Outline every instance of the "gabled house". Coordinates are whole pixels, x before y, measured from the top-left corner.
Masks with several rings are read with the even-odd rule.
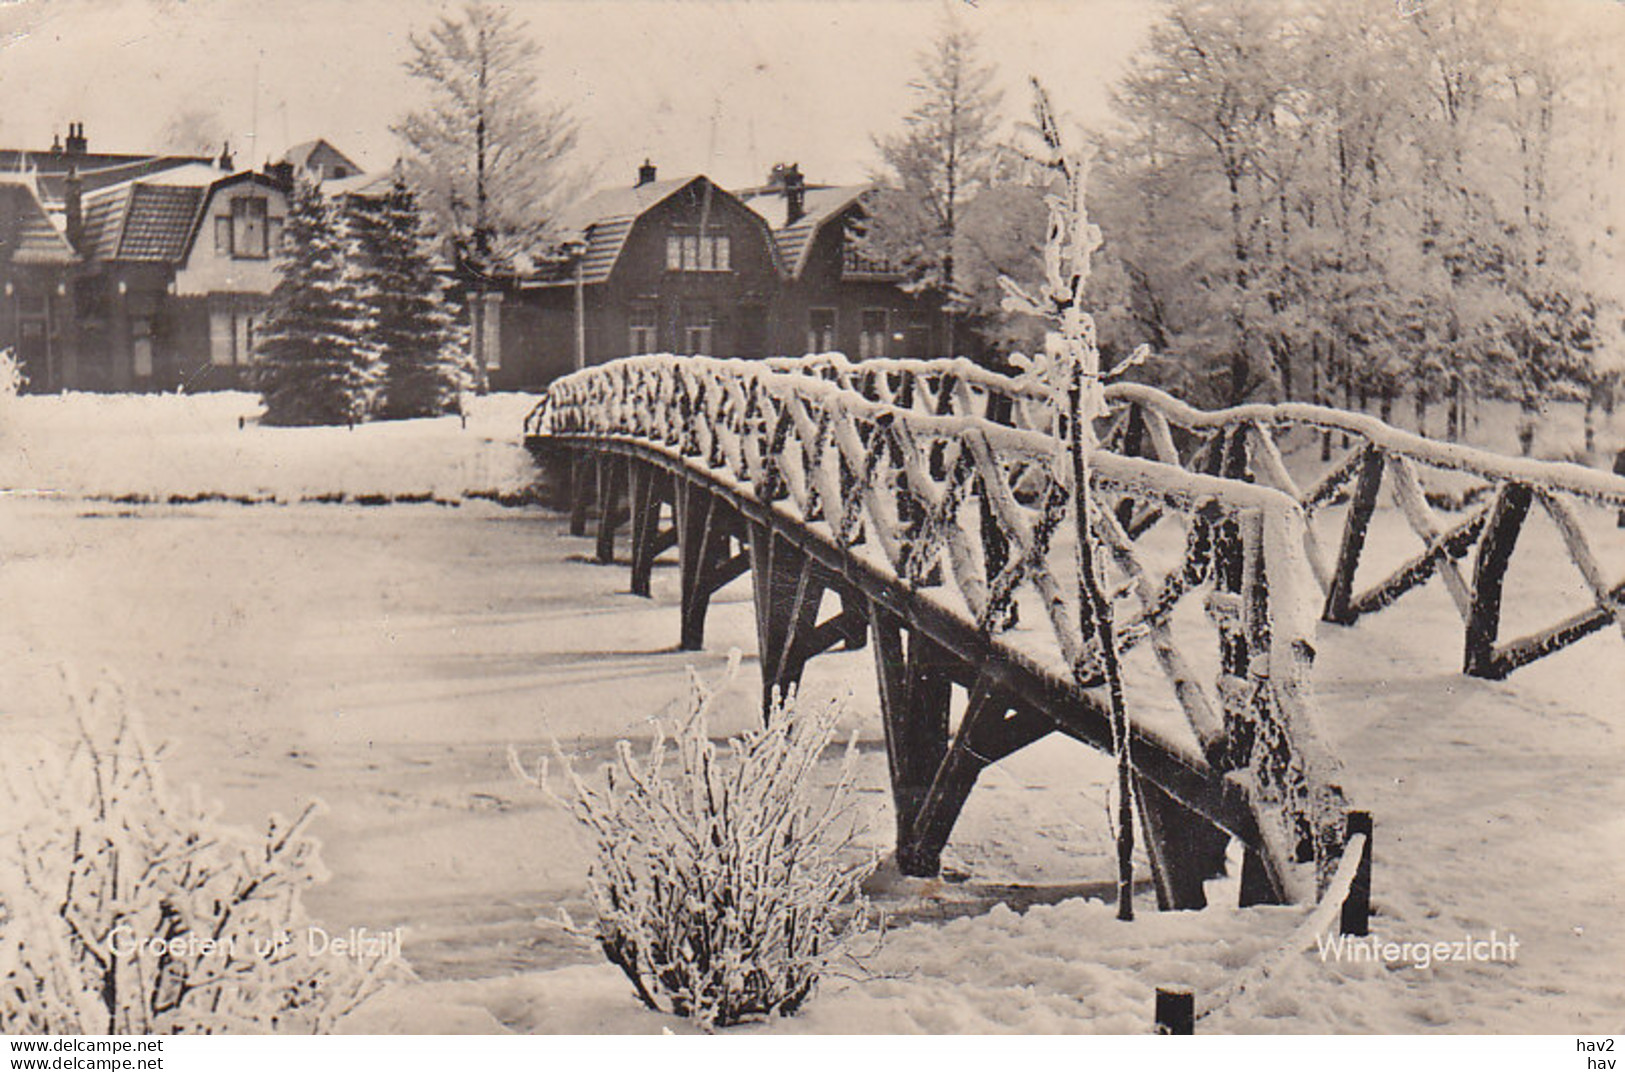
[[[224,175],[214,168],[193,166],[107,187],[82,196],[82,224],[68,231],[84,261],[78,278],[76,308],[84,348],[76,386],[91,389],[200,389],[240,386],[251,355],[254,329],[276,280],[274,265],[287,208],[287,187],[273,176],[247,171]],[[75,208],[71,194],[67,214],[72,221]]]
[[[317,139],[295,145],[284,153],[281,162],[290,165],[309,180],[318,184],[333,180],[346,179],[363,173],[361,167],[324,139]]]
[[[929,293],[911,294],[902,289],[903,276],[892,268],[865,258],[857,249],[856,234],[865,214],[865,198],[875,189],[871,184],[848,186],[807,185],[795,164],[774,167],[766,186],[739,192],[746,205],[766,218],[773,231],[784,278],[772,315],[775,353],[792,354],[838,350],[855,359],[882,357],[926,358],[941,355],[947,339],[940,298]]]
[[[599,191],[564,214],[559,223],[567,238],[561,259],[530,277],[469,294],[477,347],[493,388],[539,387],[574,368],[635,354],[661,351],[761,358],[773,351],[769,317],[781,283],[777,247],[766,220],[703,175],[661,181],[646,162],[635,185]]]
[[[0,175],[0,348],[13,350],[31,391],[57,390],[72,377],[77,351],[71,305],[70,279],[78,259],[67,239],[51,219],[32,180],[12,175]]]

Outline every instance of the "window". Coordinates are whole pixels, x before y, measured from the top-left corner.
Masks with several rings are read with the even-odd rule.
[[[666,268],[670,271],[723,272],[731,271],[731,241],[727,234],[707,234],[674,232],[667,237]]]
[[[885,356],[887,349],[887,311],[883,309],[863,309],[861,315],[860,346],[860,358],[865,359]]]
[[[232,201],[232,255],[236,258],[264,259],[268,255],[267,244],[268,201],[261,197],[244,197]]]
[[[837,350],[836,332],[837,312],[832,308],[811,308],[809,312],[809,321],[807,339],[807,352],[812,353],[823,353]]]
[[[637,303],[632,306],[629,315],[629,354],[634,355],[653,353],[658,349],[657,312],[655,306],[649,303]]]
[[[283,218],[272,216],[269,220],[268,235],[268,247],[273,256],[283,253]]]
[[[714,355],[714,319],[711,309],[707,306],[695,306],[686,311],[683,341],[683,353],[690,355]]]
[[[232,249],[232,218],[226,214],[215,217],[214,224],[214,251],[217,255],[230,256]]]
[[[252,361],[253,357],[258,317],[242,310],[236,310],[234,317],[234,344],[238,362],[246,364]]]

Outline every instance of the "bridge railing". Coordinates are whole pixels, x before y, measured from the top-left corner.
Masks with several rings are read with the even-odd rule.
[[[1593,547],[1596,535],[1625,503],[1625,478],[1574,464],[1513,457],[1409,434],[1367,415],[1304,404],[1246,405],[1213,412],[1199,411],[1152,387],[1119,383],[1107,392],[1117,414],[1104,440],[1108,449],[1270,486],[1292,497],[1305,511],[1310,564],[1321,590],[1323,620],[1346,625],[1389,606],[1436,575],[1447,589],[1464,626],[1464,672],[1496,679],[1612,624],[1625,633],[1625,577],[1609,577]],[[1499,640],[1504,583],[1509,561],[1535,503],[1552,520],[1564,553],[1582,580],[1592,604],[1511,642]],[[1398,514],[1421,544],[1413,555],[1382,578],[1356,586],[1373,518],[1385,485]],[[1290,464],[1281,442],[1294,428],[1319,431],[1299,446],[1318,446],[1317,439],[1340,440],[1342,454],[1309,479],[1310,466]],[[1335,546],[1322,541],[1315,521],[1333,506],[1347,503]],[[1470,574],[1461,568],[1471,554]]]
[[[1625,569],[1610,575],[1596,550],[1595,532],[1625,506],[1625,478],[1570,463],[1523,459],[1407,433],[1368,415],[1303,403],[1251,404],[1214,411],[1200,411],[1153,387],[1119,382],[1106,388],[1113,417],[1097,431],[1106,450],[1274,487],[1290,496],[1306,511],[1309,562],[1321,591],[1323,620],[1345,625],[1386,608],[1435,576],[1446,587],[1464,625],[1463,671],[1473,676],[1499,678],[1613,624],[1625,635]],[[1041,387],[961,360],[878,359],[855,363],[836,353],[769,361],[775,370],[828,380],[876,402],[931,416],[974,416],[999,424],[1065,435],[1064,420]],[[1502,642],[1499,637],[1506,570],[1534,505],[1553,521],[1565,554],[1589,592],[1590,604],[1520,638]],[[1420,542],[1417,552],[1384,576],[1356,587],[1374,512],[1385,484],[1403,521]],[[1340,456],[1311,476],[1307,466],[1290,463],[1282,440],[1295,429],[1311,429],[1342,443]],[[1335,541],[1323,540],[1317,518],[1345,501],[1349,504]],[[1159,515],[1143,512],[1123,519],[1136,539]]]
[[[1065,687],[1100,684],[1099,634],[1080,610],[1071,518],[1075,496],[1055,436],[987,418],[987,400],[1004,394],[1012,408],[993,414],[1013,422],[1042,418],[1042,397],[960,362],[929,371],[891,361],[868,371],[835,361],[769,362],[649,356],[597,366],[557,381],[527,428],[533,435],[564,440],[633,442],[679,459],[717,483],[758,501],[980,633],[999,657],[1034,667]],[[1116,505],[1099,519],[1108,544],[1122,647],[1149,644],[1191,733],[1136,724],[1135,735],[1244,790],[1274,887],[1292,900],[1305,901],[1329,878],[1343,843],[1343,807],[1334,760],[1316,737],[1311,670],[1318,596],[1305,557],[1306,529],[1299,503],[1278,490],[1151,460],[1099,453],[1091,469],[1097,492]],[[1217,637],[1219,673],[1204,684],[1172,620],[1185,597],[1197,593]],[[1131,530],[1148,514],[1180,519],[1186,530],[1180,562],[1166,573],[1155,568]],[[913,396],[899,401],[893,392],[913,377]]]

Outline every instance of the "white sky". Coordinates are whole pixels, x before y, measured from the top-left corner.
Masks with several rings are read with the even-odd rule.
[[[810,181],[862,181],[874,163],[871,135],[895,128],[906,110],[916,54],[929,42],[949,6],[976,33],[1007,86],[1006,112],[1024,118],[1028,107],[1027,75],[1042,77],[1061,108],[1082,122],[1104,117],[1109,86],[1141,38],[1156,5],[1145,0],[834,0],[510,0],[542,47],[542,93],[570,104],[583,126],[579,164],[597,168],[602,183],[632,182],[636,166],[647,155],[669,176],[703,170],[729,186],[760,182],[773,161],[798,161]],[[418,89],[402,70],[410,33],[427,27],[446,5],[434,0],[0,0],[0,146],[44,149],[70,120],[84,122],[92,150],[141,151],[182,110],[215,110],[231,129],[239,167],[276,157],[291,143],[324,136],[369,169],[387,168],[398,152],[388,126],[418,99]],[[259,130],[254,137],[256,70]]]

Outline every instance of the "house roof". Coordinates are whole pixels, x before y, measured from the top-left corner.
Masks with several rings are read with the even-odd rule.
[[[31,183],[7,176],[0,179],[0,265],[66,266],[75,260],[74,252],[66,239],[51,222]]]
[[[588,284],[604,282],[611,274],[634,224],[638,217],[692,184],[703,180],[703,176],[693,176],[647,183],[638,186],[612,188],[599,191],[561,212],[557,222],[563,232],[584,242],[580,270],[581,282]]]
[[[187,258],[209,197],[220,189],[250,181],[278,185],[276,181],[250,170],[223,177],[189,170],[162,177],[162,181],[135,181],[96,191],[84,197],[84,224],[87,253],[95,260],[180,264]]]
[[[322,192],[329,196],[354,196],[364,198],[379,198],[388,194],[393,185],[394,175],[391,171],[357,173],[341,179],[329,179],[320,184]]]
[[[799,277],[804,271],[813,240],[823,226],[843,214],[873,188],[872,184],[851,186],[806,187],[802,215],[793,222],[788,221],[788,199],[781,187],[745,192],[741,196],[748,206],[766,219],[773,232],[780,260],[793,277]]]
[[[349,167],[352,173],[358,173],[363,169],[325,139],[319,138],[314,140],[303,142],[289,148],[282,157],[283,162],[290,163],[301,169],[308,169],[311,157],[324,148]]]
[[[120,163],[103,166],[82,166],[75,169],[85,192],[160,174],[169,182],[171,172],[203,168],[213,171],[217,178],[220,173],[208,157],[160,156],[128,159]],[[65,200],[66,170],[49,173],[41,171],[38,178],[41,199],[47,206],[59,208]]]
[[[207,187],[132,182],[86,197],[84,213],[86,248],[98,260],[173,263],[184,259],[194,218],[201,207]]]

